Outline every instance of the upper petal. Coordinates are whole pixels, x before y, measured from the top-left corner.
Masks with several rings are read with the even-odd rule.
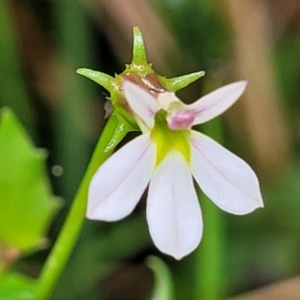
[[[210,120],[218,116],[228,109],[231,106],[235,103],[245,90],[248,81],[240,81],[225,86],[214,91],[201,98],[197,101],[191,105],[187,105],[187,110],[193,112],[195,117],[193,125],[201,124]]]
[[[155,159],[155,149],[148,136],[141,135],[120,149],[101,166],[95,174],[89,186],[87,210],[87,218],[92,219],[108,221],[113,221],[121,219],[131,213],[135,207],[147,185],[154,167]]]
[[[231,213],[240,215],[249,213],[259,207],[263,207],[263,202],[257,177],[253,171],[247,163],[232,153],[210,138],[196,131],[192,131],[190,141],[191,139],[192,151],[191,162],[192,172],[197,182],[205,194],[218,206],[223,210]]]
[[[156,112],[160,109],[160,105],[156,99],[144,90],[138,86],[128,81],[124,81],[123,85],[123,89],[125,97],[131,108],[136,115],[145,125],[150,130],[154,125],[154,120]]]
[[[155,245],[157,246],[159,250],[176,258],[180,259],[194,250],[198,245],[202,236],[203,226],[202,217],[199,204],[193,183],[192,177],[187,162],[181,154],[175,150],[171,150],[168,154],[156,169],[152,177],[149,188],[147,204],[147,216],[150,232]]]

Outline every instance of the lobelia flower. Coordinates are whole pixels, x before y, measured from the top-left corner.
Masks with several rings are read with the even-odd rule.
[[[201,241],[203,229],[203,221],[199,203],[193,183],[193,177],[206,195],[220,208],[225,211],[234,214],[241,215],[249,213],[259,207],[264,207],[257,177],[247,163],[204,134],[191,129],[192,126],[206,122],[218,116],[230,107],[241,96],[247,84],[246,80],[227,85],[203,97],[191,105],[186,105],[177,98],[174,93],[159,93],[156,98],[129,81],[125,81],[123,85],[124,94],[142,131],[141,135],[120,149],[101,166],[95,174],[90,184],[88,197],[87,218],[96,220],[115,221],[122,219],[133,211],[144,191],[149,184],[147,203],[147,219],[151,236],[154,243],[160,251],[172,256],[176,259],[180,259],[194,250]]]

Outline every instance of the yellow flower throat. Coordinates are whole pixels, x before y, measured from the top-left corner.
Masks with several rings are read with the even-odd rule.
[[[180,152],[185,158],[190,163],[190,143],[188,139],[189,129],[179,130],[171,130],[168,126],[166,119],[166,115],[167,115],[166,111],[162,110],[156,114],[155,121],[155,125],[151,132],[151,138],[155,141],[157,149],[156,164],[158,166],[172,148]]]

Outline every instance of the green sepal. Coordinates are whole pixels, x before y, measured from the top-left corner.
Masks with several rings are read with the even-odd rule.
[[[197,72],[181,76],[173,78],[168,78],[158,75],[158,77],[160,81],[166,90],[170,92],[175,92],[179,90],[184,88],[192,83],[205,75],[205,73],[204,71],[200,71],[198,72]]]
[[[115,79],[109,75],[101,72],[90,69],[82,68],[80,68],[76,70],[76,73],[82,75],[87,78],[90,79],[98,84],[102,86],[111,93],[113,93],[118,87],[117,88],[114,84],[114,81]]]
[[[18,251],[20,255],[40,248],[43,246],[44,235],[58,207],[59,202],[57,197],[53,196],[50,187],[50,183],[46,173],[45,165],[46,153],[44,150],[36,149],[22,126],[12,112],[9,109],[5,108],[0,111],[0,241],[1,247],[4,253],[13,250]]]
[[[132,131],[132,126],[128,124],[125,120],[119,121],[121,120],[117,120],[118,122],[117,126],[113,134],[113,135],[105,149],[104,152],[107,152],[113,150],[122,140],[126,135],[128,132]],[[109,117],[111,118],[115,118],[115,116],[113,115]]]
[[[134,36],[133,43],[133,56],[131,64],[134,65],[146,66],[149,65],[147,59],[146,51],[144,41],[143,36],[139,28],[138,27],[134,27],[133,30],[133,38]],[[152,71],[152,70],[153,69],[149,70]]]
[[[104,87],[110,94],[110,100],[114,108],[114,113],[109,117],[114,117],[118,120],[118,124],[112,138],[105,149],[105,153],[115,148],[121,140],[125,137],[127,133],[134,130],[138,130],[136,123],[132,115],[127,113],[126,106],[124,107],[127,103],[124,97],[121,86],[122,80],[119,75],[115,78],[112,77],[104,73],[89,69],[79,68],[76,72],[81,75],[82,75]]]

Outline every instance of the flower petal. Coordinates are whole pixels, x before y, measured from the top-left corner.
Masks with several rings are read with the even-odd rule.
[[[231,106],[235,103],[245,90],[248,81],[240,81],[225,86],[216,90],[201,98],[193,104],[186,106],[188,111],[194,112],[195,117],[193,125],[201,124],[206,122],[218,116],[228,109]]]
[[[147,206],[147,216],[150,232],[155,245],[164,253],[168,254],[179,260],[194,250],[198,245],[202,236],[203,226],[202,217],[190,170],[186,161],[180,153],[174,150],[171,150],[157,168],[154,173],[150,182]]]
[[[263,202],[257,177],[253,171],[247,163],[232,153],[210,138],[196,131],[192,131],[190,141],[191,139],[192,151],[191,162],[192,172],[197,182],[205,194],[219,207],[223,210],[234,214],[241,215],[249,213],[259,207],[263,207]]]
[[[87,211],[87,218],[96,220],[113,221],[121,219],[130,214],[138,202],[148,183],[154,167],[155,159],[155,148],[147,135],[141,135],[126,145],[118,151],[103,164],[94,175],[89,187]]]
[[[138,86],[128,81],[124,81],[123,85],[123,89],[125,97],[131,108],[140,120],[141,119],[148,129],[153,128],[154,124],[154,120],[156,112],[161,108],[157,100],[147,92]]]

